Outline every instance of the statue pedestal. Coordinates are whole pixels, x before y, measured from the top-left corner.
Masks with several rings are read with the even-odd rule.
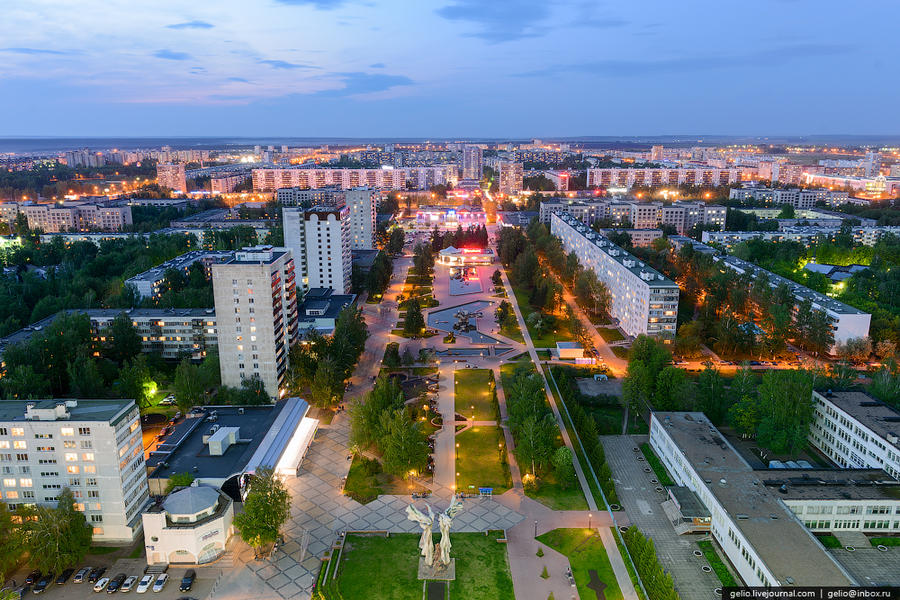
[[[426,565],[423,558],[419,556],[418,573],[418,580],[428,580],[451,581],[455,580],[455,558],[451,558],[449,565],[443,565],[436,557],[434,563],[430,566]]]

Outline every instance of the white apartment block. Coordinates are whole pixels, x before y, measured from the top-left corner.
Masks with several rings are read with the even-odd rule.
[[[148,502],[149,494],[144,458],[139,409],[133,400],[83,400],[61,399],[28,401],[0,400],[0,498],[14,509],[21,505],[54,505],[62,489],[69,488],[75,496],[76,509],[84,513],[88,524],[93,526],[94,541],[131,543],[141,531],[141,511]]]
[[[298,285],[304,292],[312,288],[329,288],[340,294],[349,293],[352,264],[350,210],[346,205],[338,207],[319,206],[306,209],[302,208],[286,207],[282,208],[285,245],[292,250],[298,277]]]
[[[810,429],[809,440],[830,459],[843,468],[870,468],[881,469],[895,478],[900,478],[900,412],[885,404],[876,400],[861,392],[812,392],[815,406],[815,419]],[[895,528],[900,530],[900,512],[898,512],[898,522]]]
[[[223,385],[239,387],[244,379],[259,376],[270,396],[279,399],[287,367],[289,349],[298,339],[297,288],[294,271],[294,262],[290,249],[267,246],[257,246],[237,251],[233,259],[212,265],[212,275],[216,312],[221,378]]]
[[[754,471],[750,466],[701,412],[652,412],[650,428],[650,444],[677,485],[692,491],[710,513],[710,532],[746,585],[771,587],[790,586],[847,586],[856,583],[842,566],[828,553],[782,499],[781,485],[773,490],[772,483],[761,479],[769,475],[783,477],[788,474],[774,470]]]
[[[376,215],[379,193],[373,188],[354,188],[344,192],[344,201],[349,210],[350,230],[350,246],[352,250],[370,250],[375,249]]]
[[[656,229],[664,225],[673,226],[679,234],[687,233],[694,225],[715,225],[724,230],[727,210],[725,206],[708,204],[701,202],[676,202],[672,204],[664,204],[660,202],[646,202],[594,201],[587,202],[552,201],[541,203],[540,220],[544,223],[550,223],[550,215],[554,213],[569,214],[587,224],[600,220],[609,220],[615,223],[630,222],[633,229]]]
[[[568,191],[569,187],[570,174],[569,171],[561,171],[552,170],[550,171],[543,171],[543,175],[549,179],[554,184],[556,191]]]
[[[234,257],[234,251],[190,251],[144,272],[125,280],[125,285],[130,285],[134,287],[141,298],[157,298],[167,290],[166,281],[166,273],[170,268],[183,272],[186,277],[192,265],[199,261],[205,268],[208,279],[211,275],[211,265],[217,262],[224,262]]]
[[[812,209],[818,201],[824,202],[832,206],[838,206],[847,202],[849,198],[849,193],[845,191],[837,191],[825,189],[802,189],[798,188],[778,189],[752,187],[736,188],[729,191],[729,199],[735,199],[743,201],[749,200],[777,205],[790,205],[796,209]]]
[[[233,193],[236,187],[245,181],[246,177],[245,175],[223,175],[212,177],[210,181],[211,191],[214,194],[226,194]]]
[[[607,284],[611,297],[610,313],[629,336],[644,334],[671,337],[675,335],[678,307],[679,289],[677,284],[617,246],[570,215],[553,214],[551,218],[551,233],[559,238],[566,253],[575,252],[584,267],[593,270],[599,280]]]
[[[311,188],[291,187],[289,188],[280,188],[276,190],[276,199],[277,203],[283,206],[310,207],[315,206],[340,206],[344,201],[344,196],[341,188],[336,187],[318,188]]]
[[[484,162],[483,161],[483,151],[481,147],[476,145],[465,145],[462,150],[462,175],[463,179],[478,180],[482,178]]]
[[[798,227],[787,227],[778,231],[702,231],[702,242],[707,243],[714,243],[719,244],[730,251],[736,244],[753,239],[760,239],[774,242],[793,241],[801,244],[808,248],[822,241],[834,241],[841,231],[839,227],[796,226]],[[900,226],[877,226],[873,227],[852,227],[849,232],[854,243],[873,247],[882,236],[889,234],[900,236]]]
[[[762,268],[733,256],[714,256],[714,260],[720,264],[740,274],[749,273],[753,279],[765,274],[770,286],[775,288],[785,284],[789,286],[794,297],[798,304],[805,300],[809,300],[813,310],[824,311],[831,320],[834,339],[834,344],[828,353],[834,354],[838,345],[852,338],[867,337],[869,333],[871,315]]]
[[[457,178],[455,165],[429,167],[364,169],[326,169],[288,168],[254,169],[252,173],[254,192],[274,192],[282,187],[319,188],[336,186],[342,189],[362,187],[396,190],[416,189],[425,191],[436,185],[450,184],[455,185]]]
[[[19,213],[26,215],[29,229],[39,229],[47,233],[101,231],[120,231],[132,223],[131,206],[104,206],[79,202],[65,202],[53,204],[9,203],[0,204],[0,218],[12,227]]]
[[[167,188],[177,192],[184,193],[188,192],[187,187],[185,165],[183,164],[161,163],[157,165],[157,183],[162,188]]]
[[[523,188],[523,180],[524,174],[523,163],[503,161],[498,164],[499,172],[499,192],[502,194],[512,195],[520,193]]]
[[[752,170],[745,168],[687,167],[673,168],[623,168],[596,168],[587,170],[587,187],[620,187],[629,188],[637,186],[650,187],[659,187],[671,185],[687,185],[715,187],[737,183],[751,174]]]

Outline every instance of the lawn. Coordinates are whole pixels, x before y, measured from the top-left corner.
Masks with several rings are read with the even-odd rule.
[[[419,534],[392,534],[389,538],[348,534],[346,538],[336,583],[338,594],[325,596],[350,600],[369,600],[377,590],[378,600],[419,600],[422,596],[423,582],[417,579],[418,547]],[[496,542],[494,536],[486,536],[480,533],[452,533],[452,555],[456,560],[456,580],[450,584],[450,597],[471,600],[493,600],[499,598],[514,598],[514,594],[505,545]]]
[[[588,510],[589,507],[577,479],[567,488],[563,488],[557,482],[551,469],[546,469],[540,478],[538,490],[529,489],[525,491],[527,496],[554,510]]]
[[[815,536],[821,544],[827,548],[841,548],[842,545],[836,536],[829,534],[819,534]]]
[[[629,356],[630,349],[619,346],[611,346],[610,348],[615,356],[623,360],[627,360]]]
[[[606,600],[621,600],[623,597],[601,538],[594,529],[555,529],[537,537],[539,541],[568,557],[580,598],[593,598],[599,596],[590,585],[592,577],[591,572],[595,572],[597,578],[607,586],[601,591]]]
[[[526,320],[526,324],[528,331],[533,343],[536,348],[546,348],[555,347],[557,341],[573,341],[573,337],[566,323],[560,319],[557,323],[554,329],[549,329],[541,335],[527,322],[528,315],[536,309],[529,304],[527,292],[514,285],[513,289],[516,301],[523,316]]]
[[[491,487],[494,494],[501,494],[511,487],[511,480],[508,464],[501,460],[501,452],[504,459],[506,450],[503,444],[502,430],[498,427],[474,427],[456,435],[457,451],[456,463],[457,479],[457,489],[465,491],[476,492],[478,487]]]
[[[604,340],[608,343],[619,341],[625,339],[621,332],[617,328],[609,327],[597,327],[598,332]]]
[[[900,546],[900,537],[874,537],[869,540],[873,546],[883,545],[887,547],[896,546]]]
[[[474,410],[475,421],[489,421],[498,419],[496,405],[493,401],[493,393],[494,380],[492,371],[488,369],[459,369],[454,372],[455,386],[455,411],[467,418],[471,418]]]
[[[642,443],[640,448],[649,465],[653,470],[660,485],[667,486],[675,485],[665,468],[648,443]]]
[[[524,337],[519,327],[517,319],[509,319],[509,323],[500,328],[500,333],[506,337],[511,339],[520,343],[524,343]]]
[[[405,495],[415,491],[425,491],[422,487],[405,481],[382,471],[380,463],[376,461],[359,455],[355,455],[352,462],[344,487],[344,494],[363,504],[373,501],[381,494]]]
[[[735,587],[739,585],[727,567],[721,559],[715,549],[711,541],[698,541],[698,545],[703,553],[710,566],[716,574],[723,586]]]

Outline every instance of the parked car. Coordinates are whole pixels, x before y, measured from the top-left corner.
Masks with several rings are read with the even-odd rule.
[[[159,402],[159,405],[172,405],[176,404],[175,396],[173,394],[169,394],[163,399]]]
[[[106,577],[102,577],[94,584],[93,591],[96,593],[102,592],[110,582],[110,579]]]
[[[37,570],[34,570],[26,576],[25,583],[27,585],[33,585],[41,576],[41,572]]]
[[[108,594],[109,593],[116,593],[119,589],[127,577],[125,573],[118,573],[115,577],[111,579],[106,590]]]
[[[164,573],[158,576],[152,588],[153,592],[161,592],[165,586],[169,578],[168,574]]]
[[[74,580],[73,578],[73,583],[83,583],[88,577],[92,571],[92,567],[87,566],[81,568],[75,575]]]
[[[136,593],[141,594],[146,593],[154,581],[154,577],[151,575],[144,575],[140,580],[136,588]]]
[[[32,594],[38,594],[43,593],[50,584],[53,581],[54,577],[52,573],[48,573],[41,576],[35,584],[32,590]]]
[[[66,569],[57,577],[56,582],[57,585],[61,585],[65,584],[72,575],[74,573],[74,569],[68,568],[70,569]]]
[[[119,591],[123,593],[126,593],[131,591],[138,579],[137,576],[128,576],[122,584]]]
[[[193,584],[196,577],[196,573],[194,569],[188,569],[185,573],[181,581],[179,590],[182,592],[189,591],[192,589]]]
[[[106,570],[107,569],[104,567],[93,568],[88,578],[88,583],[96,583],[102,577]]]

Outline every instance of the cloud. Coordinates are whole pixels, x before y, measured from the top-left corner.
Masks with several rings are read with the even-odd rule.
[[[317,68],[312,66],[303,64],[293,63],[286,61],[274,59],[262,59],[257,62],[260,64],[264,64],[276,69],[312,69]]]
[[[743,55],[726,56],[722,55],[713,55],[644,60],[603,60],[565,65],[557,65],[518,74],[522,77],[542,77],[563,72],[578,73],[617,77],[632,77],[659,74],[681,73],[740,67],[766,67],[775,66],[795,60],[848,53],[854,50],[853,46],[838,44],[796,44],[794,45],[777,47]]]
[[[372,74],[360,72],[347,72],[345,73],[334,73],[344,82],[344,87],[338,89],[326,90],[318,93],[319,96],[344,97],[385,91],[398,86],[410,85],[415,82],[406,76],[379,74]]]
[[[226,81],[242,83],[250,83],[250,81],[244,78],[240,77],[227,77]]]
[[[45,49],[41,49],[22,47],[9,47],[0,49],[0,52],[4,52],[27,55],[59,55],[63,56],[77,54],[80,52],[74,51],[64,51]]]
[[[480,26],[481,31],[468,35],[496,43],[510,41],[542,35],[546,30],[537,26],[551,15],[546,0],[514,0],[486,2],[482,0],[453,0],[452,3],[437,10],[437,14],[448,20],[470,22]]]
[[[317,9],[322,10],[330,10],[335,9],[348,2],[345,0],[277,0],[275,1],[281,4],[295,6],[312,6]]]
[[[189,54],[182,52],[173,51],[168,49],[163,49],[157,51],[153,53],[153,57],[154,56],[161,59],[182,61],[187,60],[193,58]]]
[[[191,74],[203,74],[207,72],[208,71],[204,68],[199,66],[195,66],[190,69]]]
[[[191,21],[185,22],[168,25],[166,27],[170,29],[180,30],[185,29],[211,29],[215,26],[205,21],[193,20]]]
[[[384,68],[387,66],[383,63],[379,63],[374,63],[368,66],[371,68]]]

